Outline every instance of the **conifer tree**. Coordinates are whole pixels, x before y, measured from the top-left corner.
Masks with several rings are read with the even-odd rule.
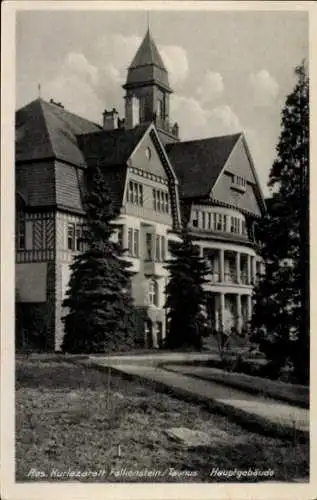
[[[256,290],[255,297],[256,303],[252,322],[261,344],[261,348],[275,367],[277,373],[288,360],[293,364],[295,380],[307,384],[309,375],[309,307],[308,280],[309,266],[308,184],[309,158],[309,80],[304,62],[303,63],[294,70],[297,80],[294,90],[287,98],[282,114],[281,132],[277,148],[277,157],[273,164],[269,178],[269,185],[274,191],[267,214],[259,228],[259,238],[262,243],[262,254],[266,264],[266,271]]]
[[[171,249],[172,257],[166,267],[169,272],[169,280],[166,290],[167,297],[165,307],[167,310],[167,320],[168,326],[165,346],[168,348],[174,349],[183,348],[191,348],[200,349],[202,345],[202,337],[204,333],[205,325],[205,317],[204,312],[206,304],[206,296],[202,286],[207,282],[206,275],[208,272],[208,267],[204,259],[199,257],[199,248],[193,244],[191,237],[185,229],[182,234],[182,238],[181,242],[173,242]]]
[[[99,167],[88,167],[86,178],[86,193],[84,204],[86,211],[86,219],[83,229],[83,235],[82,239],[83,251],[75,256],[71,268],[71,276],[69,285],[63,305],[68,312],[63,318],[66,331],[63,343],[63,351],[75,353],[108,352],[132,348],[135,332],[135,311],[131,294],[129,264],[122,259],[123,252],[118,242],[113,241],[112,236],[117,228],[114,223],[115,215],[112,206],[110,194],[107,189],[103,175]]]

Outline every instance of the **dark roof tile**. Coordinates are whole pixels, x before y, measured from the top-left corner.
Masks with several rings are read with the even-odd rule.
[[[241,133],[237,134],[198,140],[168,144],[166,148],[168,155],[174,169],[179,182],[180,192],[180,196],[185,198],[207,196],[214,185],[227,160]]]
[[[32,160],[39,160],[48,157],[53,157],[57,159],[66,161],[76,165],[84,165],[84,159],[81,152],[78,147],[76,139],[76,134],[90,133],[101,129],[101,127],[62,108],[53,103],[49,103],[41,99],[37,99],[16,112],[16,162],[22,162]]]
[[[127,80],[124,88],[142,83],[153,82],[163,86],[166,90],[171,91],[168,78],[168,74],[163,61],[149,30],[148,30],[128,70]]]
[[[85,134],[77,136],[78,145],[85,159],[85,163],[88,165],[95,165],[97,160],[100,166],[108,166],[121,165],[125,164],[136,146],[139,142],[149,125],[141,125],[129,130],[119,129],[109,131],[103,130],[96,133]]]

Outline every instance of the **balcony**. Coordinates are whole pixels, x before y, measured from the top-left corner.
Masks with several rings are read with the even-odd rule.
[[[168,272],[166,268],[165,269],[166,262],[163,261],[147,260],[145,261],[144,262],[144,274],[146,275],[163,276],[167,276]]]
[[[238,283],[237,274],[235,271],[224,272],[224,282],[227,283]]]
[[[241,284],[246,285],[250,285],[252,284],[250,278],[249,280],[248,274],[245,270],[244,272],[241,272],[240,277]]]
[[[140,260],[138,257],[134,257],[127,254],[127,251],[126,254],[121,257],[122,259],[130,263],[131,265],[131,267],[129,269],[130,272],[134,273],[138,273],[140,270]]]

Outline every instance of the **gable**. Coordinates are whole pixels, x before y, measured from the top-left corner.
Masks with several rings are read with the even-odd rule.
[[[217,202],[234,207],[240,210],[256,216],[261,216],[263,209],[263,201],[261,197],[261,191],[256,176],[255,172],[242,137],[241,137],[235,146],[213,188],[211,194],[212,199]],[[233,182],[235,176],[239,176],[245,180],[245,188],[240,190],[236,189]]]
[[[225,166],[224,171],[225,172],[243,177],[246,181],[251,183],[256,184],[256,181],[247,152],[245,146],[241,137],[236,144]]]
[[[133,168],[137,168],[143,171],[153,175],[162,179],[168,180],[167,174],[161,159],[158,153],[157,148],[152,139],[148,131],[143,137],[135,150],[132,154],[128,162],[128,166]]]
[[[231,188],[232,184],[232,177],[225,173],[223,173],[220,177],[212,192],[212,199],[224,205],[230,206],[247,213],[260,217],[262,212],[255,191],[255,184],[247,184],[245,192],[240,192]]]
[[[207,196],[216,182],[241,134],[232,135],[168,144],[166,147],[167,152],[174,169],[180,185],[180,197],[185,198],[200,197]]]

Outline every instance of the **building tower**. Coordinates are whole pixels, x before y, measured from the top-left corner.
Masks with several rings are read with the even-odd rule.
[[[179,140],[178,133],[178,124],[171,125],[169,119],[169,98],[172,90],[169,84],[168,73],[154,41],[148,29],[146,34],[129,68],[126,82],[123,86],[126,92],[125,99],[125,118],[126,128],[132,128],[139,124],[143,124],[154,122],[159,133],[160,137],[164,144],[177,141]]]

